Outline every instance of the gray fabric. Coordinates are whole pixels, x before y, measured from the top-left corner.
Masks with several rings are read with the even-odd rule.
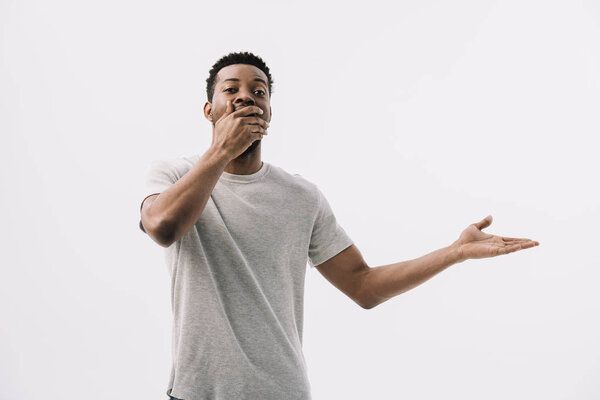
[[[304,286],[307,262],[311,268],[324,262],[354,243],[337,222],[328,202],[317,186],[297,174],[293,175],[264,161],[261,170],[249,175],[236,175],[223,172],[194,228],[165,250],[166,261],[171,278],[171,301],[173,313],[172,348],[173,364],[167,394],[183,400],[229,400],[233,399],[292,400],[309,400],[311,395],[302,345]],[[162,192],[188,172],[199,159],[200,155],[156,161],[147,169],[145,196]]]

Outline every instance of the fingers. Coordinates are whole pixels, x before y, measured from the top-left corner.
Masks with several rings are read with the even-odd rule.
[[[268,133],[265,128],[260,127],[262,126],[254,125],[250,128],[253,130],[249,131],[253,134],[257,134],[262,136],[263,135],[267,135]]]
[[[269,123],[263,119],[259,117],[251,116],[253,117],[245,117],[240,119],[245,123],[249,125],[259,125],[266,129],[269,127]]]
[[[534,246],[534,243],[530,242],[524,242],[526,243],[521,243],[513,245],[506,247],[507,251],[507,253],[513,252],[524,249],[529,248]]]
[[[539,242],[527,240],[522,242],[509,242],[506,246],[497,248],[496,251],[497,255],[508,254],[516,251],[533,247],[539,245]]]
[[[535,243],[537,245],[539,245],[539,242],[531,240],[532,239],[526,238],[517,238],[501,237],[502,241],[507,244],[514,244],[517,242],[524,242],[531,241]]]
[[[250,132],[253,133],[257,133],[268,134],[265,130],[269,127],[269,123],[260,117],[254,114],[262,115],[263,111],[260,107],[254,106],[247,106],[233,112],[234,117],[238,118],[243,124],[252,126]],[[256,125],[261,128],[260,130],[255,128]]]
[[[502,255],[514,252],[521,249],[521,245],[519,244],[515,245],[513,245],[501,247],[496,248],[495,251],[496,254],[494,255]]]
[[[234,116],[237,117],[245,117],[254,114],[262,115],[264,113],[262,109],[260,107],[256,106],[247,106],[239,109],[233,112]]]
[[[474,224],[480,230],[485,228],[491,225],[493,219],[491,215],[489,215],[479,222]]]

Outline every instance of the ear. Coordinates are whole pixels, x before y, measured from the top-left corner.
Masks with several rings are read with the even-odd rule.
[[[205,118],[211,122],[213,122],[212,111],[212,105],[210,102],[206,102],[204,106],[204,112]]]

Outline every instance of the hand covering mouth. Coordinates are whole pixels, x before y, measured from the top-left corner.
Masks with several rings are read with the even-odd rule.
[[[254,113],[250,114],[246,117],[252,117],[254,116],[259,117],[261,116],[257,113]],[[250,106],[242,106],[244,107],[239,107],[234,110],[235,111],[237,111],[244,108],[248,107]]]

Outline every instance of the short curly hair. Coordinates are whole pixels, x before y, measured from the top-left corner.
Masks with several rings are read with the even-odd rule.
[[[209,76],[206,81],[207,85],[206,88],[208,101],[212,103],[216,78],[219,71],[224,67],[235,64],[247,64],[255,66],[264,72],[268,79],[268,87],[269,97],[272,93],[272,87],[273,81],[268,67],[264,61],[259,57],[249,52],[234,52],[226,55],[221,58],[214,64],[209,72]]]

